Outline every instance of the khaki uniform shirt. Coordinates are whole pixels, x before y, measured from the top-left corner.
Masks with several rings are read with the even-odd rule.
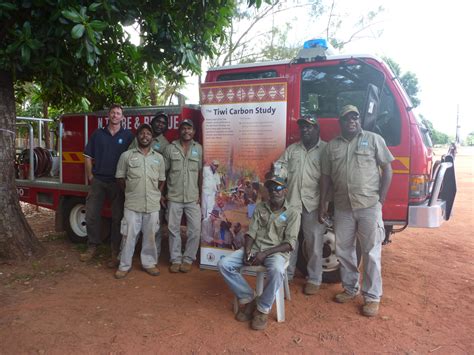
[[[282,209],[276,212],[272,212],[271,208],[267,202],[260,202],[256,207],[250,223],[249,229],[247,233],[254,241],[251,251],[254,253],[266,250],[284,243],[289,243],[294,250],[300,227],[300,213],[294,208],[285,203]],[[279,253],[287,259],[290,253]]]
[[[198,182],[202,167],[202,147],[199,143],[192,141],[185,156],[180,140],[175,140],[165,148],[164,157],[167,175],[168,200],[181,203],[197,202],[199,199],[199,189]]]
[[[308,151],[302,142],[295,143],[289,146],[278,160],[277,163],[281,163],[281,177],[287,178],[288,193],[287,196],[287,202],[301,213],[304,206],[308,212],[312,212],[319,207],[320,189],[319,184],[321,173],[321,157],[325,152],[326,142],[320,140],[317,144]]]
[[[153,140],[151,144],[151,148],[155,151],[161,154],[163,154],[166,147],[166,146],[170,144],[166,137],[165,138],[163,134],[161,134],[158,136],[153,138]],[[129,150],[133,149],[138,147],[138,144],[136,136],[128,148]]]
[[[165,164],[162,155],[151,149],[146,156],[138,149],[133,149],[122,153],[119,160],[115,178],[126,178],[125,199],[124,207],[132,211],[149,213],[159,211],[160,205],[161,193],[159,189],[159,181],[163,181],[166,179],[165,174]]]
[[[335,207],[338,209],[358,209],[372,207],[379,201],[380,179],[380,166],[392,162],[394,159],[391,153],[388,149],[382,137],[374,133],[365,131],[362,131],[355,137],[350,142],[341,136],[335,138],[329,142],[326,148],[327,153],[322,160],[322,173],[330,176],[333,182]]]

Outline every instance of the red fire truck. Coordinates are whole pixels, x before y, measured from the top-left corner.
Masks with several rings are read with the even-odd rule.
[[[259,80],[267,80],[273,78],[286,78],[288,91],[286,125],[287,129],[286,146],[299,139],[297,120],[301,115],[315,114],[319,119],[322,139],[328,141],[339,134],[337,114],[342,106],[349,103],[358,106],[361,111],[361,122],[363,129],[378,133],[384,138],[396,161],[392,162],[393,180],[383,210],[387,241],[391,234],[401,231],[407,227],[437,227],[450,217],[456,191],[453,157],[447,155],[435,162],[429,132],[417,115],[408,97],[397,78],[383,61],[371,55],[330,55],[323,46],[309,44],[292,60],[237,65],[210,69],[206,77],[206,83],[223,83],[222,95],[225,95],[225,83],[234,82],[257,84]],[[65,227],[72,242],[86,239],[84,202],[88,187],[84,172],[83,150],[93,130],[105,124],[107,113],[103,112],[63,115],[60,119],[59,144],[59,171],[57,176],[16,180],[21,200],[55,210],[58,228]],[[177,122],[184,117],[193,119],[198,126],[203,122],[199,106],[181,106],[177,107],[157,107],[125,108],[124,113],[124,126],[135,130],[141,122],[148,122],[157,111],[163,111],[170,115],[168,138],[173,139],[176,135]],[[334,272],[339,267],[334,252],[334,235],[327,232],[324,255],[326,259],[324,267],[327,272]],[[105,209],[104,216],[111,212]]]

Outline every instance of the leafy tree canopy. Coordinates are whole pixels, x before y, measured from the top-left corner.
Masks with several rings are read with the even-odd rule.
[[[81,102],[86,106],[90,101],[98,108],[111,101],[119,101],[131,104],[139,100],[140,88],[150,74],[176,81],[181,80],[183,71],[200,72],[200,57],[215,55],[215,44],[224,39],[223,29],[229,24],[235,5],[234,0],[204,0],[200,1],[172,0],[157,1],[99,0],[78,2],[70,0],[28,0],[0,1],[0,69],[12,73],[15,81],[33,81],[41,85],[43,99],[53,105],[66,105]],[[134,24],[139,26],[141,41],[139,46],[133,45],[123,26]],[[247,0],[248,6],[260,6],[263,0]]]

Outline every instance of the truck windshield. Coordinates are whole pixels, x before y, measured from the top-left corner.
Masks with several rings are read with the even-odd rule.
[[[380,77],[381,73],[368,65],[358,64],[340,64],[305,68],[301,74],[301,96],[300,109],[301,115],[315,115],[319,118],[336,118],[340,109],[347,104],[356,105],[359,109],[364,108],[368,84],[377,84],[381,82]],[[381,135],[389,146],[400,145],[400,136],[401,130],[400,115],[394,98],[388,87],[384,84],[380,97],[378,116],[373,131]]]

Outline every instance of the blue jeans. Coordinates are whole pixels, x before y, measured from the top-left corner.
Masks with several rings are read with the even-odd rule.
[[[225,281],[237,298],[240,304],[246,304],[251,302],[255,297],[255,292],[240,273],[240,268],[243,266],[244,248],[242,248],[225,257],[218,262],[218,268]],[[261,296],[257,300],[257,309],[263,313],[268,314],[270,311],[275,299],[276,293],[281,286],[284,280],[286,259],[280,254],[274,254],[267,257],[264,261],[264,265],[267,269],[266,277],[267,282]]]

